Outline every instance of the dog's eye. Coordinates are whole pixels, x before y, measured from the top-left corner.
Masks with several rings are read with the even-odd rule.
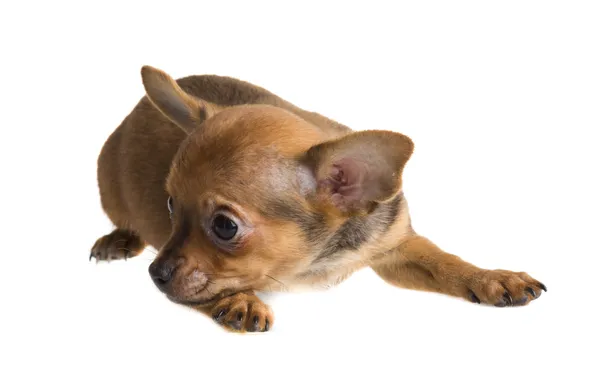
[[[167,206],[170,214],[172,215],[173,213],[173,202],[172,197],[169,196],[167,202]]]
[[[235,222],[234,222],[225,215],[219,214],[214,219],[212,225],[212,229],[219,238],[223,240],[230,240],[236,235],[238,228]]]

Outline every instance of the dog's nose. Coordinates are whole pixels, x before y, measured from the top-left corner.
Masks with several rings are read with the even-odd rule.
[[[165,262],[152,262],[149,267],[149,273],[152,279],[157,286],[161,288],[167,285],[170,281],[176,268],[173,263]]]

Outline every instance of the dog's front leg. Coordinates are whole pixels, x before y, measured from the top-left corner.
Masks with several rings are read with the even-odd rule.
[[[515,305],[524,305],[537,298],[541,295],[542,290],[546,291],[546,287],[541,283],[523,272],[515,272],[504,270],[486,270],[466,262],[457,256],[443,251],[429,240],[421,236],[414,236],[402,243],[399,247],[379,261],[372,267],[378,275],[388,282],[397,286],[412,289],[436,292],[463,298],[476,303],[490,304],[501,307]]]
[[[197,309],[209,315],[219,324],[226,328],[239,332],[266,332],[273,326],[274,318],[271,308],[267,305],[250,290],[246,290],[223,298],[217,301],[214,305],[199,307]]]

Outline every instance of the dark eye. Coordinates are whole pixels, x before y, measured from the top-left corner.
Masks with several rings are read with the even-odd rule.
[[[169,196],[167,202],[168,209],[170,214],[173,214],[173,202],[172,197]]]
[[[234,222],[225,215],[219,214],[214,219],[212,225],[212,229],[219,238],[223,240],[230,240],[236,235],[238,228],[235,222]]]

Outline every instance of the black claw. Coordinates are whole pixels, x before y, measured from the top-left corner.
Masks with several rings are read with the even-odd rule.
[[[470,290],[469,291],[469,298],[471,302],[475,303],[480,304],[481,302],[477,296]]]
[[[250,332],[254,332],[259,331],[259,317],[254,315],[252,325],[249,326],[247,330]]]
[[[547,288],[546,287],[543,283],[539,283],[539,287],[544,291],[547,292]]]
[[[267,332],[269,329],[269,321],[267,320],[265,320],[265,327],[264,332]]]
[[[237,321],[230,321],[228,324],[230,327],[236,330],[240,330],[242,327],[242,326],[241,322],[236,320]]]
[[[245,315],[241,312],[238,312],[236,316],[237,317],[237,321],[242,321],[242,320],[244,316]]]
[[[219,313],[213,315],[213,319],[217,322],[220,323],[222,323],[222,319],[223,317],[227,312],[227,310],[226,309],[222,309],[222,310],[218,312]]]
[[[513,300],[511,296],[508,292],[509,291],[505,291],[503,295],[503,297],[508,305],[512,305],[513,304]]]
[[[90,254],[89,259],[90,262],[93,256],[94,258],[93,254],[93,250]]]
[[[527,292],[531,294],[534,299],[537,298],[537,294],[535,292],[531,287],[527,287],[526,290]]]
[[[528,297],[526,296],[524,297],[519,300],[515,302],[515,305],[522,305],[526,303],[528,299]]]

